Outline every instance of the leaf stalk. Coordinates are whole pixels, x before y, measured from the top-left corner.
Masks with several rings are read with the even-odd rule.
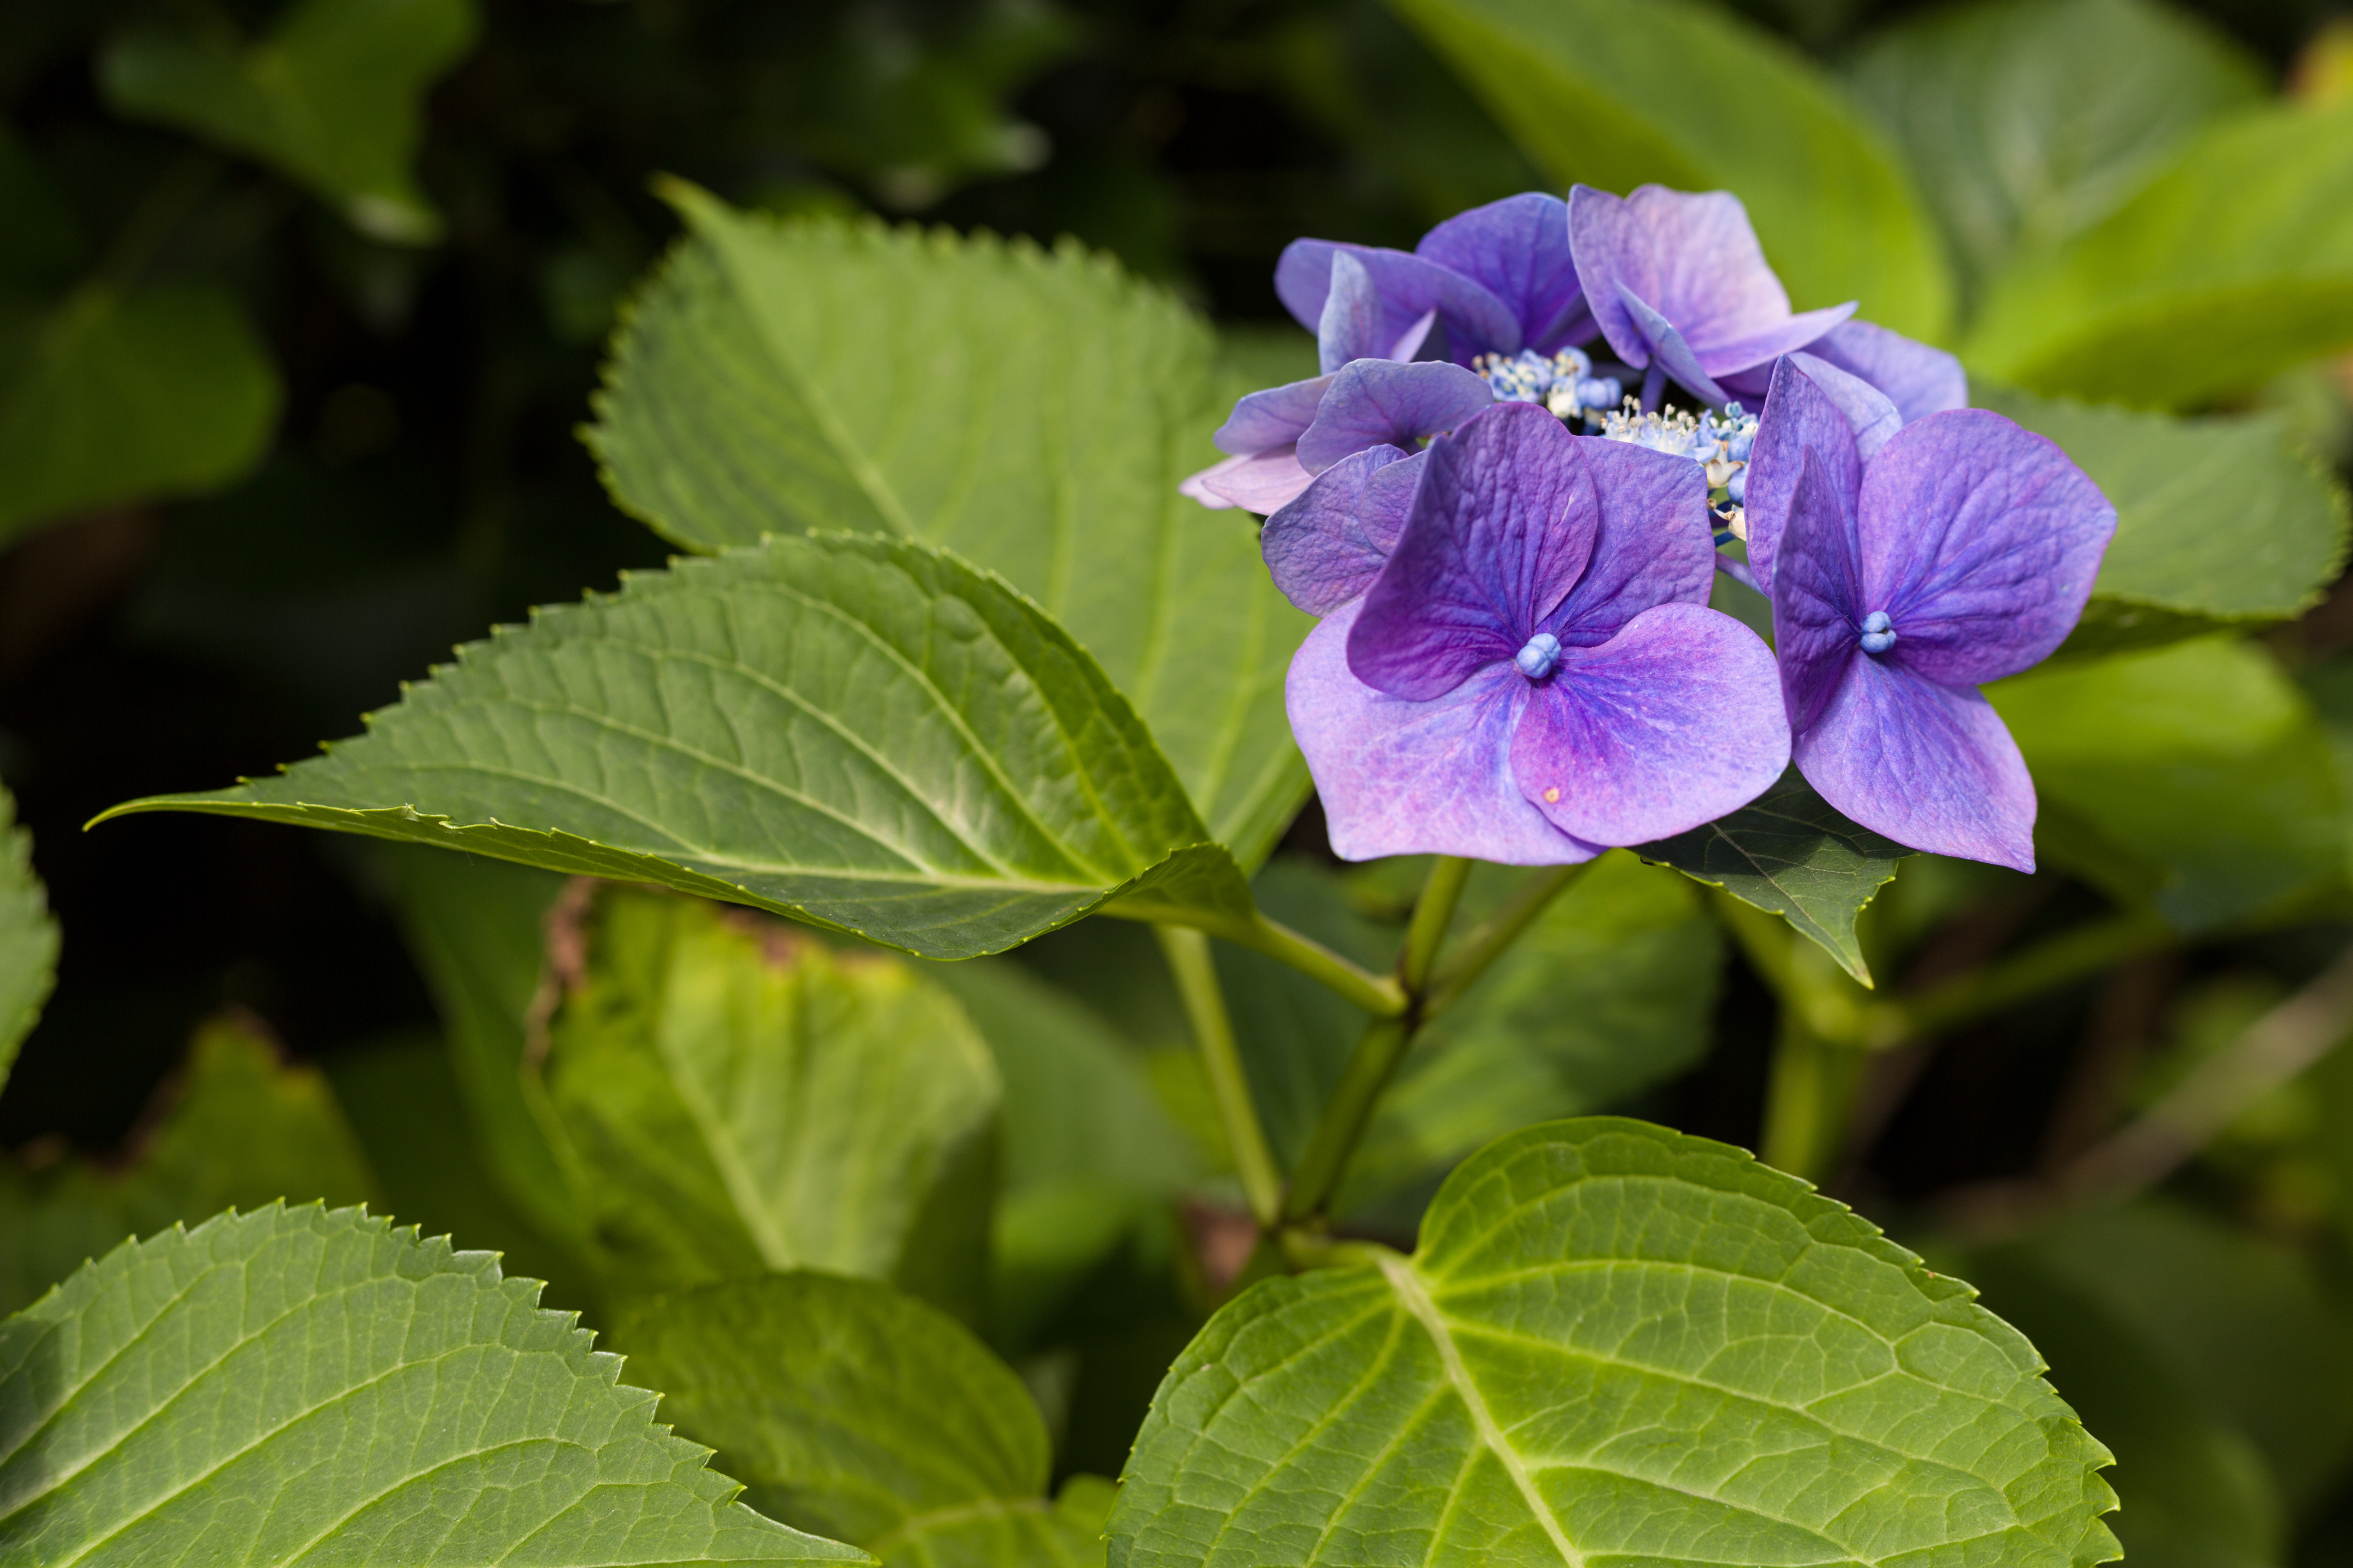
[[[1155,924],[1155,931],[1194,1032],[1235,1168],[1250,1210],[1262,1229],[1271,1228],[1280,1217],[1282,1186],[1281,1176],[1255,1106],[1206,934],[1190,928]]]

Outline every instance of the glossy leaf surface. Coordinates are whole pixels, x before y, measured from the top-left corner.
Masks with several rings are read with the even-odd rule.
[[[942,545],[1009,579],[1091,651],[1148,725],[1217,837],[1254,865],[1295,810],[1306,786],[1282,708],[1283,675],[1309,625],[1269,581],[1247,513],[1207,510],[1175,493],[1179,479],[1218,458],[1208,439],[1241,390],[1213,374],[1210,333],[1170,297],[1080,251],[827,223],[783,223],[737,213],[691,187],[670,187],[691,231],[638,300],[618,338],[590,438],[617,502],[677,542],[702,552],[815,527],[898,533]]]
[[[588,1219],[614,1289],[644,1290],[733,1275],[807,1268],[901,1280],[973,1312],[984,1263],[998,1079],[986,1046],[955,1001],[904,962],[876,953],[831,951],[812,937],[698,900],[609,889],[560,936],[562,1000],[548,1021],[538,1074],[577,1206]]]
[[[431,84],[470,49],[478,26],[470,0],[294,0],[266,37],[241,46],[220,32],[183,30],[150,23],[118,35],[100,58],[98,77],[111,104],[126,116],[174,126],[269,163],[337,207],[355,227],[378,239],[417,244],[438,237],[441,221],[417,186],[411,166],[423,136],[423,100]]]
[[[371,718],[370,731],[272,778],[206,794],[153,797],[117,810],[195,809],[460,847],[554,869],[645,881],[772,910],[938,958],[963,957],[1010,946],[1124,893],[1191,907],[1247,908],[1247,892],[1128,705],[1081,647],[1002,583],[916,544],[794,537],[628,578],[617,595],[543,611],[527,628],[504,628]]]
[[[453,1250],[354,1210],[307,1208],[228,1215],[118,1249],[0,1327],[0,1413],[7,1455],[0,1463],[0,1552],[24,1561],[108,1565],[234,1561],[256,1566],[326,1561],[629,1565],[861,1561],[853,1549],[798,1533],[733,1502],[736,1486],[705,1468],[709,1453],[652,1424],[657,1395],[616,1385],[619,1358],[596,1352],[569,1317],[535,1309],[536,1282],[503,1279],[491,1254]]]
[[[1917,337],[1937,339],[1947,328],[1952,289],[1937,236],[1894,153],[1842,87],[1786,45],[1715,7],[1672,0],[1630,5],[1607,0],[1398,0],[1397,7],[1479,94],[1518,142],[1563,186],[1578,182],[1622,194],[1647,181],[1691,191],[1730,189],[1744,201],[1767,255],[1800,310],[1860,300],[1866,318]]]
[[[53,984],[59,946],[59,930],[48,912],[44,889],[32,869],[30,836],[15,824],[15,801],[0,787],[0,1083],[4,1083],[17,1050],[37,1022]]]
[[[615,1324],[632,1373],[665,1390],[664,1411],[687,1435],[717,1447],[722,1464],[746,1480],[752,1501],[776,1518],[860,1545],[892,1568],[1073,1568],[1103,1562],[1101,1534],[1109,1489],[1093,1478],[1075,1477],[1054,1501],[1046,1495],[1052,1455],[1045,1425],[1023,1382],[965,1328],[933,1310],[878,1284],[815,1273],[703,1286],[638,1303]]]
[[[1913,852],[1848,820],[1820,798],[1793,766],[1767,794],[1739,811],[1674,838],[1636,847],[1635,853],[1727,891],[1754,906],[1782,916],[1799,932],[1831,954],[1855,979],[1870,981],[1854,927],[1861,911],[1896,874],[1896,862]]]
[[[2256,386],[2281,370],[2353,342],[2353,99],[2323,108],[2270,107],[2219,121],[2200,134],[2176,163],[2114,214],[2054,250],[2019,262],[1995,283],[1963,349],[1973,370],[2039,391],[2162,408],[2191,407]]]
[[[2026,1340],[1851,1212],[1730,1147],[1627,1121],[1545,1123],[1498,1142],[1458,1169],[1425,1216],[1418,1252],[1261,1283],[1225,1308],[1177,1359],[1140,1434],[1111,1523],[1118,1568],[1380,1560],[1396,1564],[1559,1563],[1629,1561],[1715,1564],[1999,1562],[2022,1568],[2094,1563],[2115,1557],[2102,1449],[2052,1391]]]

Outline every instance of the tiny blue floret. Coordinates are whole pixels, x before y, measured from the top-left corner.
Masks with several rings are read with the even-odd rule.
[[[1532,637],[1514,657],[1515,666],[1532,681],[1544,679],[1555,668],[1561,647],[1560,641],[1551,634],[1540,632]]]
[[[1885,611],[1873,611],[1866,616],[1861,625],[1860,644],[1865,652],[1875,655],[1884,653],[1897,642],[1897,635],[1893,628],[1891,618]]]

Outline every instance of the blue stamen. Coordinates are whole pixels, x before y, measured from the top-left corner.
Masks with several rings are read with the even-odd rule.
[[[1888,613],[1874,610],[1865,616],[1861,626],[1860,645],[1865,652],[1875,655],[1883,653],[1893,647],[1898,639]]]
[[[1515,666],[1531,680],[1541,680],[1550,674],[1556,666],[1561,648],[1558,639],[1551,634],[1540,632],[1532,637],[1514,657]]]

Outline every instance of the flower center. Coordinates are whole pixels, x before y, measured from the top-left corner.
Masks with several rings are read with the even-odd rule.
[[[1471,368],[1487,381],[1498,401],[1541,403],[1563,421],[1576,425],[1620,402],[1622,386],[1614,377],[1594,378],[1589,356],[1572,347],[1548,357],[1526,349],[1515,356],[1487,354],[1475,357]]]
[[[1557,662],[1562,645],[1554,635],[1540,632],[1532,637],[1514,657],[1515,665],[1530,681],[1542,680],[1551,673]]]
[[[1883,611],[1873,611],[1861,623],[1859,642],[1864,652],[1875,655],[1883,653],[1893,647],[1898,639],[1888,614]]]
[[[1719,547],[1733,538],[1746,539],[1745,501],[1746,473],[1759,420],[1735,401],[1721,410],[1695,414],[1672,408],[1645,414],[1630,397],[1603,420],[1600,434],[1603,438],[1630,443],[1671,456],[1685,457],[1700,464],[1705,474]]]

